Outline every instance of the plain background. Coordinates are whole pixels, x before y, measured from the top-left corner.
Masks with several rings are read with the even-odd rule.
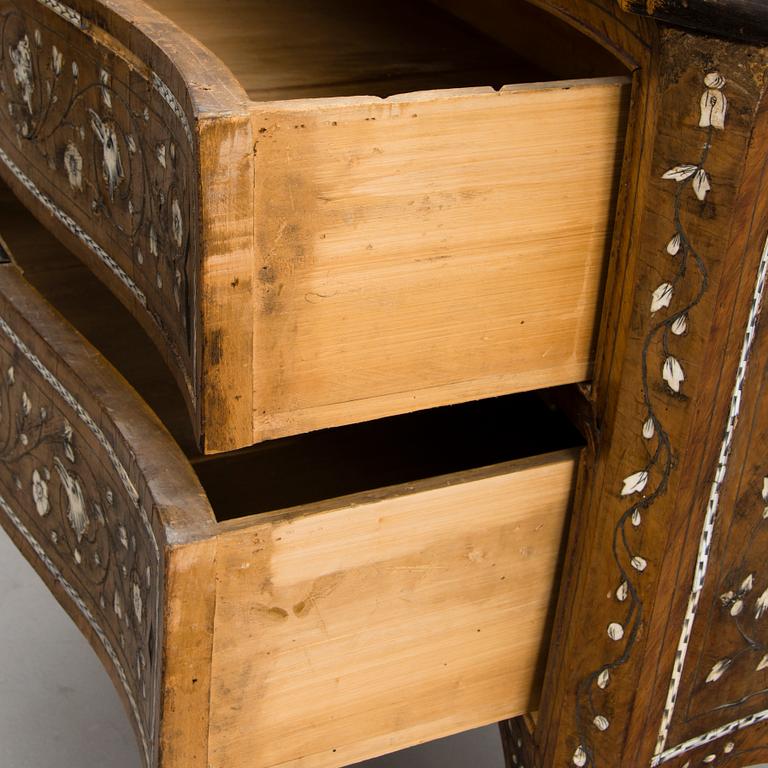
[[[0,528],[0,767],[5,768],[141,768],[138,751],[128,719],[105,671],[90,647],[26,561],[20,555],[4,532]],[[360,764],[364,768],[504,768],[498,729],[492,726]]]

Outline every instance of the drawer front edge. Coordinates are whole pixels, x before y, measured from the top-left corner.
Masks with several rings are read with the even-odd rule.
[[[204,539],[213,516],[183,457],[129,389],[122,385],[92,350],[27,286],[12,265],[0,266],[0,523],[90,642],[104,664],[127,708],[146,768],[157,766],[160,724],[164,703],[161,693],[166,664],[165,637],[166,576],[173,551]]]
[[[242,124],[249,130],[244,97],[224,67],[192,40],[141,2],[104,4],[87,0],[69,4],[55,0],[0,0],[0,173],[29,208],[109,286],[139,320],[163,352],[180,385],[200,437],[202,431],[204,355],[213,347],[202,328],[203,295],[212,292],[202,286],[207,241],[213,242],[214,254],[231,245],[232,229],[229,212],[231,201],[226,194],[211,195],[210,190],[220,190],[219,177],[251,173],[247,161],[231,167],[232,155],[221,148],[243,131],[230,129],[242,112]],[[202,125],[217,121],[222,112],[227,118],[214,146]],[[251,230],[250,211],[239,222],[238,237]],[[240,293],[250,290],[250,281],[242,274]],[[213,375],[214,387],[220,378],[231,384],[231,376]]]
[[[216,601],[212,669],[209,764],[213,768],[336,768],[528,711],[536,705],[544,644],[578,452],[564,451],[389,489],[374,496],[363,495],[257,517],[221,528],[216,553]]]

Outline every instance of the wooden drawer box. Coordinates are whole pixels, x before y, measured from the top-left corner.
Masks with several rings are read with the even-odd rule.
[[[111,287],[153,336],[181,383],[199,443],[209,452],[239,448],[262,440],[487,396],[582,380],[589,377],[617,169],[622,149],[628,81],[604,66],[591,68],[609,76],[566,81],[589,59],[588,43],[547,73],[427,2],[370,3],[249,0],[229,3],[125,0],[0,0],[0,173],[31,209]],[[559,28],[552,25],[548,46],[558,40]]]
[[[290,438],[219,456],[185,455],[140,397],[29,283],[37,285],[140,386],[158,393],[163,372],[137,331],[136,321],[3,190],[0,229],[17,262],[0,265],[0,521],[90,640],[105,663],[131,714],[147,765],[182,768],[264,768],[268,766],[338,766],[530,710],[536,702],[548,624],[579,439],[573,428],[531,395],[519,395]],[[172,414],[174,406],[159,399],[157,409]]]

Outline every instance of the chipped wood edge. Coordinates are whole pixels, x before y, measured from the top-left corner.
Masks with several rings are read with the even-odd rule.
[[[253,306],[255,162],[251,119],[247,116],[205,120],[198,126],[201,162],[202,240],[203,247],[200,308],[202,316],[202,433],[200,441],[205,453],[212,453],[235,449],[253,443],[254,428],[253,423],[254,310]]]
[[[165,585],[166,607],[163,644],[163,676],[159,738],[159,764],[164,768],[205,768],[209,765],[208,754],[211,675],[216,589],[215,567],[216,559],[216,538],[208,538],[169,549],[166,554]]]

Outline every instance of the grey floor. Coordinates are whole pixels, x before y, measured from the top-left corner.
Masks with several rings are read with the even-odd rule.
[[[4,533],[0,529],[0,767],[5,768],[140,768],[140,762],[130,726],[106,673],[85,641]],[[498,730],[494,727],[481,729],[361,764],[361,768],[503,768]]]

